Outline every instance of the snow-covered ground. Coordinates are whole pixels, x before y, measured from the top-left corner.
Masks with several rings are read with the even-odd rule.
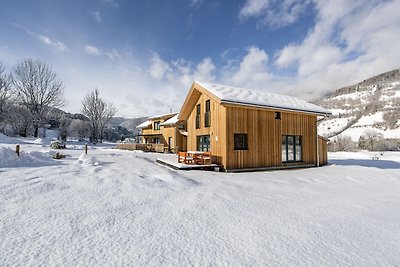
[[[56,152],[36,140],[24,141],[0,136],[0,266],[74,266],[78,265],[91,266],[115,265],[120,266],[366,266],[400,266],[400,153],[386,153],[377,160],[372,160],[373,153],[331,153],[329,167],[268,172],[241,173],[233,174],[199,171],[176,171],[154,163],[159,154],[112,150],[111,145],[103,147],[90,147],[87,155],[82,154],[82,145],[69,145],[69,149],[59,151],[68,157],[58,161],[50,157]],[[21,158],[14,158],[15,141],[21,143]]]

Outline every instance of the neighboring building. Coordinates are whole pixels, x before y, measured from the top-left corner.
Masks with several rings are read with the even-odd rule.
[[[142,129],[141,133],[142,143],[155,144],[163,144],[166,151],[174,152],[186,150],[186,137],[185,124],[184,122],[180,123],[177,118],[178,118],[177,113],[172,113],[168,114],[163,115],[150,117],[148,120],[137,126],[137,128]]]
[[[319,166],[327,163],[326,140],[319,136],[317,132],[317,123],[318,117],[322,118],[331,115],[329,111],[300,99],[293,97],[265,92],[208,83],[194,82],[178,115],[179,121],[186,121],[188,134],[187,141],[187,150],[210,151],[213,157],[213,162],[221,164],[225,170],[242,169],[271,168],[279,168]]]

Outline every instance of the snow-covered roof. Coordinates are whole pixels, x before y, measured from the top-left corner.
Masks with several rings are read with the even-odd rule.
[[[248,89],[229,86],[218,84],[194,81],[195,83],[207,90],[221,100],[222,103],[229,103],[242,105],[259,106],[271,108],[307,112],[325,115],[330,115],[331,112],[323,108],[316,105],[295,97],[262,91]]]
[[[172,117],[160,124],[161,126],[168,125],[173,125],[177,123],[178,121],[178,114],[176,114],[176,115]]]
[[[171,117],[177,114],[176,112],[174,113],[169,113],[155,116],[149,117],[149,120],[151,120],[167,117]]]
[[[146,128],[151,125],[151,121],[149,120],[146,121],[138,125],[136,128],[141,129],[142,128]]]

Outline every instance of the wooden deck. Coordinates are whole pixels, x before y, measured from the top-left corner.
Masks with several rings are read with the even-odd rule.
[[[166,155],[164,156],[156,159],[156,162],[165,166],[167,166],[176,170],[202,170],[217,171],[221,171],[221,166],[217,164],[200,165],[196,164],[189,164],[179,163],[177,157],[177,155]]]

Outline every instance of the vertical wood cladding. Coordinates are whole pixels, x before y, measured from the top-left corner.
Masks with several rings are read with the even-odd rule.
[[[316,115],[312,115],[281,111],[280,118],[275,118],[275,110],[260,109],[236,106],[231,105],[226,107],[227,130],[226,131],[226,155],[227,153],[225,168],[230,169],[247,168],[268,167],[298,164],[298,165],[311,164],[315,164],[316,160]],[[295,135],[302,136],[302,162],[282,163],[282,154],[281,141],[282,135]],[[248,150],[234,150],[234,133],[248,133]]]

